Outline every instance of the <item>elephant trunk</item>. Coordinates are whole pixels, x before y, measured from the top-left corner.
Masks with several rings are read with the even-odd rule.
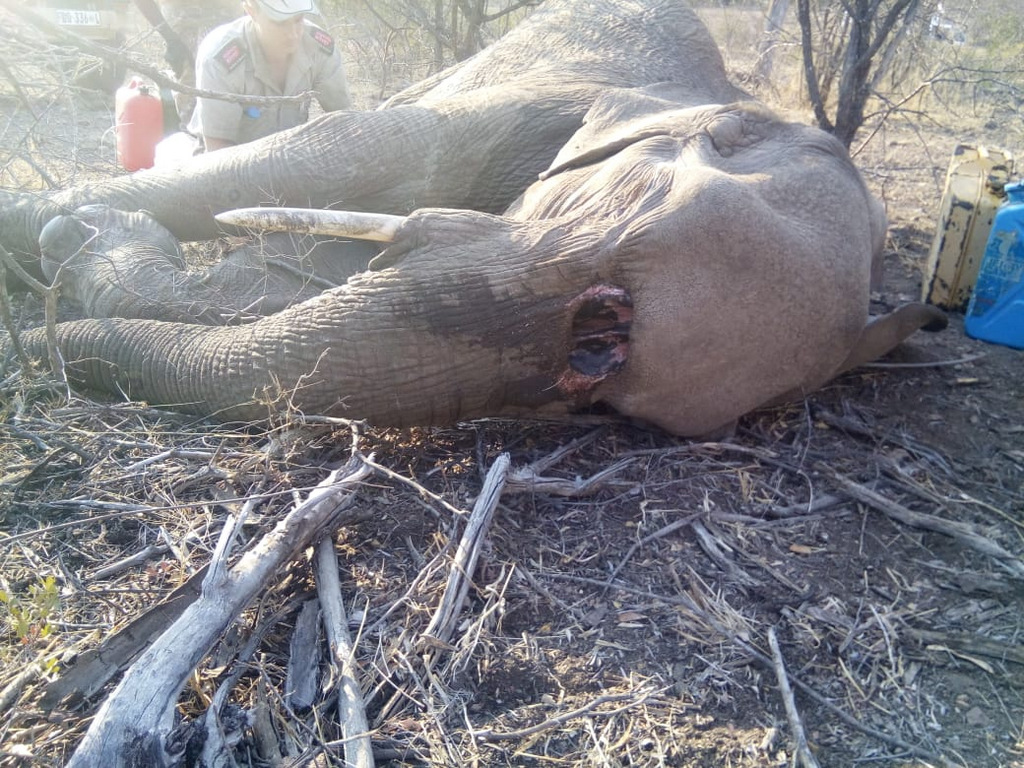
[[[392,254],[393,267],[356,276],[348,283],[290,309],[246,326],[212,328],[154,321],[84,320],[58,325],[58,340],[71,376],[79,385],[225,420],[265,419],[271,411],[290,410],[365,419],[381,425],[445,424],[482,415],[512,415],[525,412],[560,413],[589,402],[597,383],[623,365],[628,345],[630,299],[623,289],[589,286],[593,271],[573,263],[572,246],[547,233],[494,217],[468,213],[418,213],[403,230],[401,253]],[[451,259],[462,248],[485,254],[481,245],[465,241],[487,236],[492,257],[479,262]],[[35,330],[22,338],[31,355],[44,356],[45,338]]]

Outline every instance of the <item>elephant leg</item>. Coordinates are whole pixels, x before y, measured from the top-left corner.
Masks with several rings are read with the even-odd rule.
[[[117,211],[102,205],[88,205],[78,209],[72,214],[61,215],[49,221],[39,236],[40,264],[43,275],[52,282],[62,267],[74,268],[77,272],[85,268],[86,254],[98,255],[117,251],[129,240],[146,244],[147,255],[175,270],[184,270],[185,264],[177,239],[145,213]]]
[[[240,245],[200,276],[205,286],[223,297],[224,305],[234,307],[240,314],[239,320],[252,315],[269,315],[311,298],[324,290],[344,284],[349,277],[365,270],[370,261],[380,249],[373,243],[281,233],[266,235],[256,241]]]
[[[40,237],[43,273],[51,280],[60,275],[63,296],[77,304],[88,316],[137,318],[217,325],[249,322],[315,296],[326,289],[342,284],[353,274],[362,271],[378,249],[369,243],[284,234],[267,236],[234,248],[218,263],[201,272],[188,272],[178,240],[164,227],[144,212],[124,212],[100,204],[80,207],[73,215],[58,216],[46,225]]]
[[[43,277],[40,267],[38,248],[38,237],[45,223],[62,214],[72,212],[66,210],[42,193],[30,193],[0,189],[0,247],[9,252],[26,272],[36,279]]]
[[[59,281],[62,298],[76,304],[84,313],[98,317],[118,316],[146,318],[165,317],[188,322],[194,314],[194,308],[181,305],[186,295],[179,290],[185,264],[178,242],[169,232],[145,213],[118,211],[102,205],[89,205],[51,219],[42,230],[39,237],[40,267],[44,277],[51,282]]]

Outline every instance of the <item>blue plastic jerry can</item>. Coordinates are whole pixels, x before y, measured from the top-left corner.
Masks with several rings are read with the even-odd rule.
[[[965,318],[965,328],[968,335],[974,338],[1024,350],[1024,182],[1006,185],[1007,201],[997,211]]]

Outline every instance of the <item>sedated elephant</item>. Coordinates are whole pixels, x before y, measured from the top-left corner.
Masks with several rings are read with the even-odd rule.
[[[550,0],[489,50],[397,96],[375,113],[331,113],[307,125],[245,146],[201,157],[177,172],[151,171],[66,191],[42,201],[9,195],[0,214],[0,240],[27,258],[42,249],[50,272],[63,261],[83,300],[105,291],[110,305],[90,310],[116,315],[141,286],[118,291],[139,253],[174,254],[174,240],[212,236],[218,211],[264,203],[408,214],[370,268],[309,299],[251,323],[224,327],[122,318],[82,320],[58,325],[58,339],[73,379],[86,386],[224,419],[253,419],[282,408],[367,419],[379,425],[443,424],[484,415],[562,414],[600,402],[681,435],[707,434],[760,406],[811,391],[842,371],[885,352],[918,328],[939,329],[946,317],[933,308],[910,304],[883,318],[868,318],[869,289],[880,258],[886,219],[839,142],[817,129],[785,121],[729,83],[719,53],[701,22],[678,0]],[[96,204],[131,211],[144,208],[161,224],[132,225],[131,215],[91,206],[78,219],[60,214]],[[216,299],[203,294],[189,311],[216,323],[225,320]],[[156,257],[152,272],[183,279],[175,259]],[[22,340],[37,356],[44,350],[42,332],[32,331]],[[85,234],[99,221],[108,222],[97,246]],[[234,298],[230,315],[252,304],[249,294]],[[157,290],[146,306],[177,303],[167,300]],[[113,279],[100,263],[120,265]]]

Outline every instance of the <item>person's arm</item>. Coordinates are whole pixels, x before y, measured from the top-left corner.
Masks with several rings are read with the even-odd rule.
[[[236,144],[239,135],[243,109],[241,104],[215,99],[199,97],[188,130],[202,139],[206,151],[212,151]],[[225,45],[221,40],[208,38],[201,43],[196,63],[196,77],[198,89],[228,93],[238,92],[239,86],[230,78],[230,70],[222,64],[225,53],[230,54],[229,59],[245,54],[241,49],[227,49],[236,43],[229,42]]]
[[[322,29],[316,28],[311,33],[317,46],[319,63],[313,79],[313,88],[318,93],[317,100],[324,111],[346,110],[352,108],[351,98],[340,53],[332,37]]]

